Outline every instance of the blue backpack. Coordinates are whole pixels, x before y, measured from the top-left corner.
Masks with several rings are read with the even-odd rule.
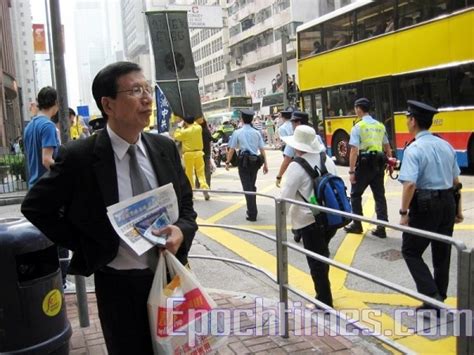
[[[343,180],[339,177],[329,173],[327,170],[325,163],[327,157],[325,152],[320,153],[321,165],[321,169],[316,166],[313,169],[308,162],[301,157],[296,157],[292,160],[302,166],[305,171],[309,174],[313,181],[314,195],[317,205],[350,213],[352,212],[350,201],[347,195],[347,190]],[[316,222],[328,229],[337,229],[345,226],[351,222],[351,219],[339,215],[324,213],[318,213],[318,211],[314,210]],[[308,202],[303,196],[303,201]],[[314,204],[315,201],[310,202]]]

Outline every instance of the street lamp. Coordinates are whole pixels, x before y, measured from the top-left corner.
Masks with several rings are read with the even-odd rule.
[[[281,36],[282,63],[283,90],[283,106],[284,108],[288,107],[288,84],[287,77],[288,73],[287,66],[287,54],[286,45],[291,41],[297,40],[294,38],[290,38],[288,34],[287,28],[283,27],[279,29]]]

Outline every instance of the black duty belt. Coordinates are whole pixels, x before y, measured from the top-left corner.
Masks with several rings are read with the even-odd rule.
[[[430,197],[433,198],[438,198],[448,196],[453,194],[453,190],[451,187],[450,189],[436,190],[422,189],[418,189],[417,188],[416,193],[420,194],[424,194],[432,196]]]

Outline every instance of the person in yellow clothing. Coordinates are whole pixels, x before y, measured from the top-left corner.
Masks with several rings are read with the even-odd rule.
[[[195,186],[193,175],[195,170],[201,189],[210,189],[205,178],[205,171],[203,155],[204,155],[203,149],[202,130],[201,126],[195,123],[194,122],[194,117],[186,117],[183,121],[183,126],[175,130],[174,135],[175,140],[182,143],[183,159],[185,167],[185,173],[193,189]]]
[[[76,115],[75,111],[71,108],[69,108],[70,131],[70,136],[71,140],[74,140],[84,138],[88,136],[89,134],[88,129],[82,125],[80,117]]]

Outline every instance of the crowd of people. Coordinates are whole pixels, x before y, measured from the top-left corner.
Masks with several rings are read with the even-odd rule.
[[[116,234],[107,216],[106,207],[157,187],[172,183],[178,201],[179,215],[175,223],[153,232],[157,235],[167,234],[166,248],[185,264],[197,228],[192,189],[197,186],[205,190],[210,188],[210,155],[211,141],[224,138],[229,144],[225,164],[227,170],[236,155],[238,172],[246,200],[246,220],[257,222],[256,181],[260,168],[266,174],[269,168],[264,144],[282,147],[282,161],[275,183],[281,190],[281,197],[302,201],[311,201],[314,193],[312,177],[294,159],[304,160],[317,170],[337,175],[336,167],[331,159],[326,159],[325,145],[310,123],[308,114],[289,107],[275,116],[261,119],[251,110],[241,110],[239,126],[235,127],[227,121],[212,132],[203,117],[184,117],[171,137],[143,131],[149,126],[153,99],[151,90],[141,68],[133,62],[117,62],[104,67],[95,77],[92,88],[94,99],[106,123],[104,128],[91,135],[78,122],[74,111],[70,110],[71,142],[61,145],[57,127],[53,121],[58,111],[58,94],[53,87],[42,88],[37,97],[38,111],[26,128],[24,134],[24,145],[30,173],[29,190],[22,205],[22,213],[51,240],[64,250],[73,250],[73,256],[67,272],[78,275],[95,275],[95,287],[100,321],[109,353],[129,353],[152,354],[147,313],[147,300],[153,278],[153,267],[160,255],[158,246],[139,256]],[[429,132],[436,109],[423,103],[408,100],[407,128],[416,139],[406,150],[399,180],[404,185],[400,209],[400,224],[452,236],[454,224],[463,220],[460,198],[459,170],[454,150],[448,143]],[[362,215],[361,196],[369,185],[375,197],[377,218],[382,221],[388,221],[383,180],[385,160],[391,153],[384,126],[370,116],[370,99],[360,98],[354,102],[355,111],[361,119],[352,129],[350,141],[351,148],[349,171],[353,214]],[[403,232],[402,254],[419,292],[441,301],[446,300],[450,263],[450,246]],[[302,240],[305,248],[329,258],[329,244],[336,231],[314,216],[310,209],[293,204],[289,213],[296,243]],[[328,264],[307,257],[317,300],[333,307]],[[434,271],[433,275],[421,257],[430,243],[432,248]],[[363,234],[363,225],[356,220],[346,228],[347,233]],[[378,227],[371,233],[378,238],[387,237],[385,228]],[[434,308],[424,303],[419,309]],[[181,142],[181,154],[176,143]]]

